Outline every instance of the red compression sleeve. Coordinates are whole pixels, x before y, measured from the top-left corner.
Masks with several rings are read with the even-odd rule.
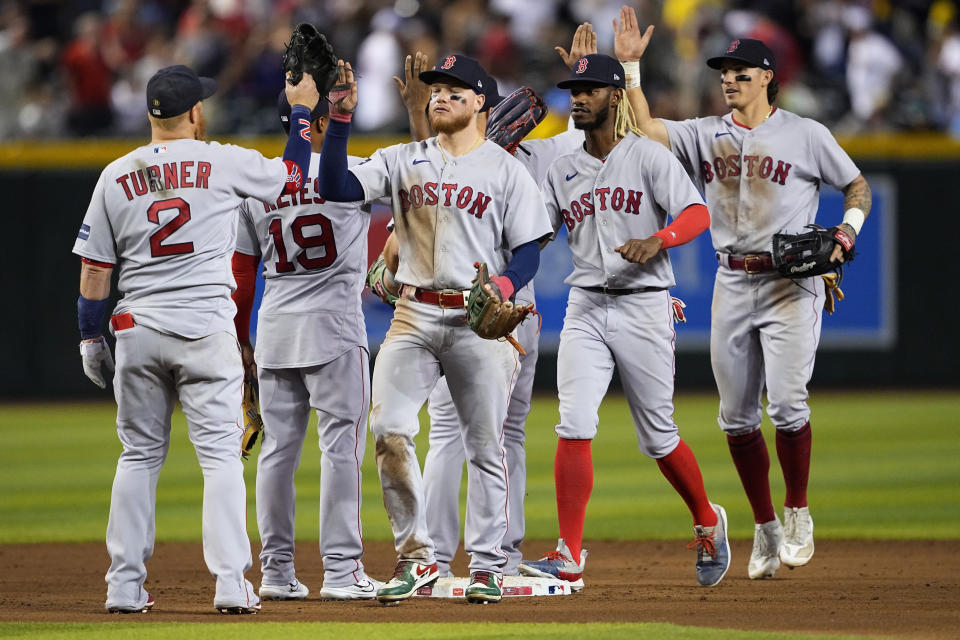
[[[242,342],[249,342],[249,336],[250,322],[255,293],[256,271],[260,257],[247,255],[239,252],[235,252],[232,259],[232,268],[237,287],[232,296],[237,308],[237,314],[234,319],[238,340]]]
[[[652,235],[663,240],[663,250],[684,244],[692,240],[710,226],[710,217],[706,205],[694,204],[684,209],[674,220],[674,221],[663,229]]]

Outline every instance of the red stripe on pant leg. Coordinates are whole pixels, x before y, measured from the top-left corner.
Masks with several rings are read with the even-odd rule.
[[[755,523],[762,524],[775,519],[775,512],[772,503],[769,484],[769,456],[762,432],[759,428],[748,434],[737,436],[727,435],[728,445],[731,455],[754,515]]]
[[[785,506],[797,508],[807,506],[807,489],[810,467],[812,436],[810,424],[808,421],[801,429],[793,432],[776,431],[776,446],[778,456],[783,473],[786,490]]]
[[[669,454],[656,461],[662,473],[685,502],[693,517],[694,524],[705,526],[715,526],[717,522],[717,515],[707,497],[700,468],[694,455],[684,441],[680,440],[676,448]]]
[[[560,536],[565,540],[574,561],[579,563],[585,518],[585,510],[593,488],[593,470],[591,450],[591,440],[572,440],[559,438],[554,467],[559,529]]]

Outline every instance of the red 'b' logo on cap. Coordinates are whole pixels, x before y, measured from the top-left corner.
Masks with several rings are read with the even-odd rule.
[[[577,74],[581,74],[585,72],[587,68],[588,64],[588,60],[585,58],[581,58],[578,62],[578,66],[576,72]]]
[[[727,53],[731,53],[735,51],[740,45],[740,40],[738,39],[733,41],[732,41],[727,50]]]
[[[455,56],[447,56],[444,61],[444,62],[440,68],[445,70],[452,68],[454,65],[456,60]]]

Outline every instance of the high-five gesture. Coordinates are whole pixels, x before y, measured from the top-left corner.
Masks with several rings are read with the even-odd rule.
[[[404,62],[404,79],[394,76],[393,78],[400,92],[401,96],[408,111],[424,111],[429,103],[430,93],[429,86],[419,79],[419,74],[433,67],[428,64],[426,55],[418,50],[413,56],[407,55]]]
[[[556,46],[555,50],[561,57],[566,65],[572,69],[575,63],[581,58],[587,55],[597,53],[597,36],[589,22],[585,22],[578,26],[575,32],[569,54],[562,46]]]
[[[341,59],[338,63],[338,71],[337,82],[331,90],[328,98],[331,104],[330,109],[330,117],[335,120],[350,121],[358,101],[357,92],[357,87],[351,65]]]
[[[641,58],[650,41],[654,29],[653,25],[648,26],[644,32],[640,31],[635,10],[631,7],[624,5],[620,12],[620,20],[613,19],[614,37],[614,51],[616,58],[620,61],[635,61]]]

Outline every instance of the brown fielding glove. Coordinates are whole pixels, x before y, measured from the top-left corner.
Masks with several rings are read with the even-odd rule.
[[[825,285],[825,298],[824,309],[828,314],[832,315],[835,310],[836,302],[844,300],[844,294],[840,286],[840,278],[838,273],[834,272],[821,275]]]
[[[531,313],[536,313],[533,305],[516,305],[510,301],[501,301],[498,292],[491,282],[486,263],[477,263],[477,274],[466,301],[467,322],[477,335],[486,339],[507,339],[522,355],[526,354],[525,349],[509,334]]]
[[[260,413],[258,380],[249,374],[244,380],[243,387],[242,406],[245,430],[242,437],[241,448],[241,456],[245,461],[251,452],[263,428],[263,423]]]

